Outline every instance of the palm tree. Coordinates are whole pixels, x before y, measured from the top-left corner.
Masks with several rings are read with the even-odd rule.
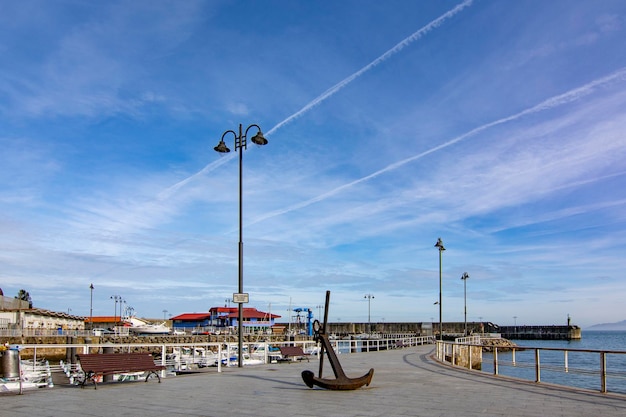
[[[26,290],[22,289],[20,289],[17,296],[14,297],[19,300],[26,301],[29,303],[29,308],[32,308],[33,305],[32,300],[30,295]]]

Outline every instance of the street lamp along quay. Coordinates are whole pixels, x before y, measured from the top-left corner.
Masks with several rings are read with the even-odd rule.
[[[374,295],[370,294],[367,294],[363,297],[367,299],[368,299],[368,334],[371,334],[371,299],[375,298]]]
[[[90,330],[93,330],[93,294],[94,286],[92,282],[89,287],[90,291]]]
[[[232,130],[228,130],[223,133],[220,142],[213,149],[220,153],[226,153],[230,152],[224,141],[224,137],[228,134],[234,135],[235,151],[239,150],[239,233],[238,256],[238,293],[233,294],[233,301],[238,303],[238,367],[243,367],[243,303],[248,302],[247,295],[243,293],[243,261],[242,208],[242,160],[243,150],[247,148],[247,141],[248,131],[253,127],[257,129],[257,133],[250,139],[254,144],[262,146],[269,142],[265,139],[259,126],[253,123],[247,127],[244,134],[241,123],[239,125],[238,133]]]
[[[439,339],[442,340],[442,253],[445,249],[441,238],[439,238],[434,246],[438,248],[439,254]]]
[[[115,300],[115,302],[114,309],[115,307],[114,316],[114,326],[117,326],[117,307],[118,301],[120,304],[120,312],[121,310],[121,305],[123,300],[121,296],[119,295],[113,295],[109,298]],[[120,315],[121,316],[121,312]],[[120,318],[121,321],[121,317]]]
[[[466,290],[466,282],[469,277],[468,273],[464,272],[461,278],[462,281],[463,279],[464,285],[464,337],[468,337],[467,328],[467,311]]]

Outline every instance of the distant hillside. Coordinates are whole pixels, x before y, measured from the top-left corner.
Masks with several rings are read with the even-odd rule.
[[[598,324],[588,327],[587,330],[622,330],[626,331],[626,320],[624,320],[619,322],[613,323],[606,323]]]

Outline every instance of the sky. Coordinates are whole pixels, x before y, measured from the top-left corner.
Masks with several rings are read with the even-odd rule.
[[[441,282],[443,321],[469,321],[489,321],[502,325],[573,323],[583,327],[626,319],[626,37],[626,2],[620,0],[539,1],[441,0],[241,1],[199,0],[175,1],[0,0],[0,287],[8,297],[25,288],[36,307],[82,315],[112,315],[119,310],[116,295],[140,317],[165,318],[227,305],[238,290],[239,160],[242,156],[243,292],[250,294],[248,307],[279,314],[286,323],[302,307],[320,317],[326,291],[330,291],[330,322],[439,322],[439,286]],[[250,141],[260,127],[269,143],[261,148]],[[234,152],[240,124],[249,146]],[[223,156],[213,150],[222,137],[232,152]],[[440,279],[438,237],[443,241]]]

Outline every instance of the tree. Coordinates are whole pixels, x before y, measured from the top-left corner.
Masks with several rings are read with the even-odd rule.
[[[22,289],[20,289],[17,296],[15,296],[15,298],[23,301],[27,301],[29,304],[29,308],[32,308],[33,305],[32,300],[30,295],[26,290]]]

